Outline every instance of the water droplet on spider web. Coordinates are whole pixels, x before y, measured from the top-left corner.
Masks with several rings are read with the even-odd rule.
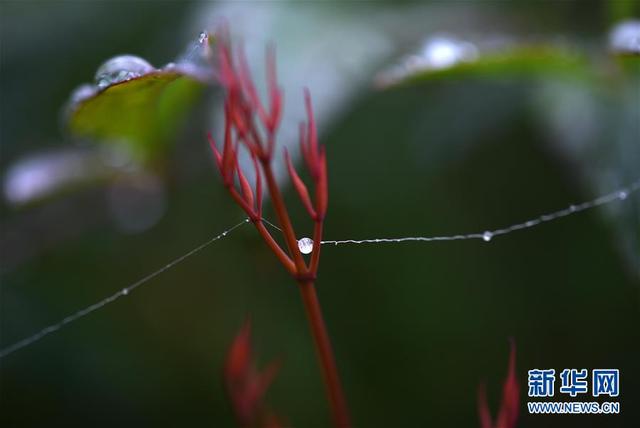
[[[305,237],[298,240],[298,247],[301,253],[304,254],[309,254],[312,252],[314,243],[312,239]]]
[[[482,236],[482,239],[486,242],[492,241],[491,240],[493,236],[493,233],[489,231],[485,231]]]
[[[628,196],[628,192],[624,191],[619,191],[618,194],[618,198],[621,200],[625,200]]]
[[[155,70],[153,66],[143,59],[133,55],[122,55],[113,57],[103,63],[96,72],[95,77],[96,84],[101,90],[114,84],[133,79],[139,77]]]

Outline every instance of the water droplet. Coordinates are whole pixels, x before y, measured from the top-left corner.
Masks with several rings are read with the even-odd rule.
[[[615,52],[625,54],[640,54],[640,20],[627,20],[616,25],[611,31],[609,35],[609,48]]]
[[[577,209],[578,208],[574,205],[570,205],[569,207],[569,211],[571,212],[575,212]]]
[[[298,245],[299,249],[302,254],[309,254],[312,252],[314,243],[312,239],[305,237],[298,240]]]
[[[618,193],[618,197],[620,200],[624,200],[628,197],[628,193],[625,191],[619,191]]]
[[[426,39],[418,52],[407,56],[399,63],[379,74],[376,78],[376,83],[383,87],[396,83],[414,74],[424,71],[429,71],[446,69],[454,66],[460,63],[471,62],[477,59],[480,54],[476,45],[470,42],[444,35],[435,35]]]
[[[96,85],[87,84],[85,83],[75,88],[72,92],[64,108],[63,112],[67,117],[71,115],[75,110],[79,104],[92,97],[98,92],[99,88],[96,87]]]
[[[482,236],[482,238],[485,242],[489,242],[492,239],[493,235],[490,231],[485,231]]]
[[[103,89],[109,86],[112,83],[107,79],[100,79],[97,83],[98,88]]]
[[[95,95],[96,91],[94,86],[89,84],[82,84],[75,89],[70,96],[69,103],[74,105],[81,102],[94,95]]]
[[[208,33],[205,31],[201,31],[199,35],[198,42],[201,44],[208,40]]]
[[[227,231],[226,231],[222,233],[222,236],[225,237],[227,236]]]
[[[127,288],[123,288],[121,293],[123,294],[121,295],[126,295],[124,296],[128,295],[129,291]]]
[[[99,88],[103,89],[111,85],[138,77],[148,73],[154,71],[153,66],[143,59],[139,57],[131,55],[120,55],[112,58],[103,63],[98,69],[95,75],[95,80]]]
[[[468,42],[459,40],[453,38],[440,36],[435,36],[427,40],[424,44],[419,57],[419,63],[416,65],[431,69],[441,69],[450,67],[458,63],[475,59],[477,56],[477,48],[472,44]]]

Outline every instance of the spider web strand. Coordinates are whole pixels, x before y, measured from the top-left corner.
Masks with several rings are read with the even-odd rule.
[[[38,332],[0,350],[0,359],[5,357],[42,339],[46,336],[59,330],[65,326],[109,304],[122,297],[126,296],[131,292],[161,274],[168,270],[217,241],[225,237],[230,233],[244,224],[248,223],[249,219],[247,218],[238,223],[170,262],[161,268],[113,294],[64,318],[60,321],[44,328]]]
[[[573,204],[566,208],[546,214],[544,214],[532,219],[506,227],[482,232],[444,236],[422,236],[391,238],[385,238],[334,240],[323,240],[320,244],[327,245],[364,244],[416,242],[450,241],[480,239],[485,241],[489,241],[495,237],[508,234],[516,231],[531,228],[541,224],[614,202],[615,201],[624,201],[633,193],[640,189],[640,179],[629,186],[617,190],[589,201],[578,204]]]

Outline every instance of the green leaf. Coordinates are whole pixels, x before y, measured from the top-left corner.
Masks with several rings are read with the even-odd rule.
[[[68,121],[69,130],[77,136],[125,144],[133,157],[142,162],[150,161],[165,152],[187,112],[188,108],[202,91],[204,83],[180,71],[158,70],[133,79],[114,84],[71,106]]]
[[[587,77],[589,73],[589,65],[585,57],[574,52],[560,48],[540,45],[542,46],[533,46],[515,47],[497,51],[480,52],[476,58],[458,62],[448,67],[431,67],[427,65],[410,67],[405,66],[405,71],[401,74],[392,77],[390,82],[385,82],[392,85],[424,82],[441,79],[458,78],[497,78],[501,79],[510,78],[525,78],[547,76]]]

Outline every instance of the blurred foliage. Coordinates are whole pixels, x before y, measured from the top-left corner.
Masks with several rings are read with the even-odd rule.
[[[609,9],[610,20],[613,24],[622,20],[636,17],[636,18],[640,16],[640,3],[636,0],[611,0],[607,2]]]
[[[576,53],[572,53],[564,49],[541,45],[539,46],[520,46],[502,49],[497,52],[480,53],[479,58],[468,62],[460,62],[454,65],[440,69],[422,69],[418,68],[414,71],[409,71],[399,83],[417,83],[428,79],[447,78],[455,79],[462,78],[473,78],[484,79],[489,78],[502,79],[536,77],[541,77],[546,75],[570,77],[580,79],[585,78],[590,72],[586,58]]]
[[[75,136],[125,143],[136,159],[146,161],[166,153],[165,145],[175,138],[177,125],[182,124],[189,107],[202,89],[204,84],[180,72],[156,71],[134,79],[113,85],[74,106],[69,121],[69,129]]]

